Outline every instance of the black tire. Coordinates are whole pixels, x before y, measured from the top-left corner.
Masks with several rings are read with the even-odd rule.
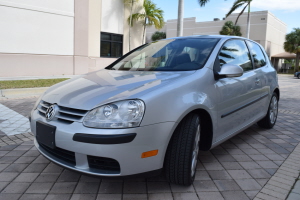
[[[200,134],[201,127],[200,126],[200,117],[195,113],[190,114],[182,120],[176,129],[172,137],[167,150],[165,160],[164,167],[166,178],[169,182],[181,185],[185,185],[187,186],[192,184],[194,180],[196,172],[196,165],[198,157],[199,146]],[[192,158],[196,155],[196,160]],[[197,152],[193,151],[197,148]],[[192,169],[192,165],[194,166],[193,171]],[[194,142],[197,140],[199,142]],[[197,146],[194,145],[197,143]]]
[[[297,77],[298,77],[299,80],[300,78],[300,72]]]
[[[260,127],[268,129],[271,129],[275,124],[277,119],[278,111],[278,95],[274,92],[271,98],[271,99],[268,110],[267,115],[257,123]],[[275,97],[276,99],[276,108],[273,107],[274,102],[273,101]],[[275,116],[273,117],[275,117],[273,120],[271,116],[272,112]]]

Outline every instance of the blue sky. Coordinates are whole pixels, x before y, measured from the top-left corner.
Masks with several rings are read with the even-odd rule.
[[[252,0],[251,11],[260,11],[267,10],[274,14],[278,18],[286,24],[287,24],[287,33],[291,32],[293,28],[300,28],[300,0]],[[184,17],[196,17],[198,22],[203,21],[212,21],[214,17],[222,19],[230,9],[234,1],[235,0],[211,0],[207,3],[205,7],[200,7],[197,0],[185,0],[184,5]],[[178,14],[178,0],[152,0],[159,8],[163,9],[165,13],[164,16],[165,20],[172,19],[176,19]]]

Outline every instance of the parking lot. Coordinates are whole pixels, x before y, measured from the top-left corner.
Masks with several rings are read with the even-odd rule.
[[[35,102],[36,97],[16,99],[0,100],[0,200],[28,199],[32,200],[43,199],[70,199],[74,200],[85,199],[124,199],[129,200],[138,199],[161,200],[178,199],[195,200],[210,199],[214,200],[223,199],[248,199],[261,198],[268,195],[266,191],[263,195],[257,195],[294,150],[300,140],[300,80],[295,78],[291,75],[279,75],[280,90],[279,113],[276,125],[273,129],[266,130],[254,125],[231,139],[209,151],[200,153],[196,176],[193,186],[186,187],[169,184],[162,176],[149,178],[129,179],[103,179],[82,175],[62,168],[48,161],[33,146],[33,137],[29,130],[26,119]],[[287,195],[282,193],[283,197],[278,194],[278,199],[284,199]],[[290,184],[282,181],[283,187]]]

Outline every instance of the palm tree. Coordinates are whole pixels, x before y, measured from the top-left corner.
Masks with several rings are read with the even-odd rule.
[[[229,35],[240,36],[242,35],[240,31],[240,26],[238,26],[234,25],[232,21],[227,21],[222,28],[222,29],[219,33],[222,35]]]
[[[130,25],[129,30],[129,52],[131,49],[131,33],[132,21],[131,16],[132,18],[132,14],[134,3],[138,2],[140,0],[124,0],[124,4],[130,7],[130,18],[129,27]]]
[[[294,28],[292,32],[286,35],[286,42],[284,42],[284,47],[285,51],[286,51],[290,53],[295,53],[296,55],[296,61],[294,69],[294,72],[297,72],[299,69],[300,50],[300,28]]]
[[[240,13],[239,14],[236,20],[235,25],[236,25],[239,18],[244,12],[247,7],[248,7],[248,11],[247,26],[247,38],[249,38],[250,30],[250,3],[253,1],[251,0],[236,0],[233,4],[232,8],[230,10],[226,15],[226,18],[233,12],[242,6],[244,6],[244,7]]]
[[[147,26],[152,26],[154,25],[156,29],[161,29],[164,25],[163,10],[162,10],[159,8],[157,8],[155,3],[154,3],[150,0],[144,0],[142,13],[136,13],[131,15],[128,19],[128,23],[132,25],[132,21],[134,20],[137,21],[142,20],[142,24],[144,27],[142,41],[143,45],[144,44],[145,38],[145,31]]]
[[[151,36],[152,41],[157,41],[158,40],[165,39],[166,38],[166,34],[167,33],[163,32],[156,31],[152,36],[152,38]]]

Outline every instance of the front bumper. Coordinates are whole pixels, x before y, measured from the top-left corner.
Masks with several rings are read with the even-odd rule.
[[[97,129],[84,127],[81,122],[74,122],[71,124],[64,124],[58,121],[51,121],[49,122],[35,110],[31,114],[31,129],[33,134],[36,135],[36,122],[39,121],[49,124],[56,127],[55,138],[56,147],[60,150],[68,150],[62,153],[63,154],[71,152],[74,156],[75,162],[73,163],[68,162],[59,155],[60,151],[52,153],[38,143],[35,138],[35,145],[42,154],[50,160],[66,168],[91,175],[96,175],[110,177],[126,176],[143,173],[160,169],[163,167],[165,153],[171,136],[175,127],[175,122],[168,122],[133,128],[121,129]],[[74,142],[73,137],[77,133],[81,133],[93,135],[123,135],[135,133],[135,137],[131,142],[118,144],[94,144],[75,141]],[[90,158],[99,158],[112,159],[118,162],[121,170],[115,172],[101,169],[96,169],[90,165]],[[158,155],[146,158],[140,158],[143,152],[151,151],[152,150],[158,150]]]

